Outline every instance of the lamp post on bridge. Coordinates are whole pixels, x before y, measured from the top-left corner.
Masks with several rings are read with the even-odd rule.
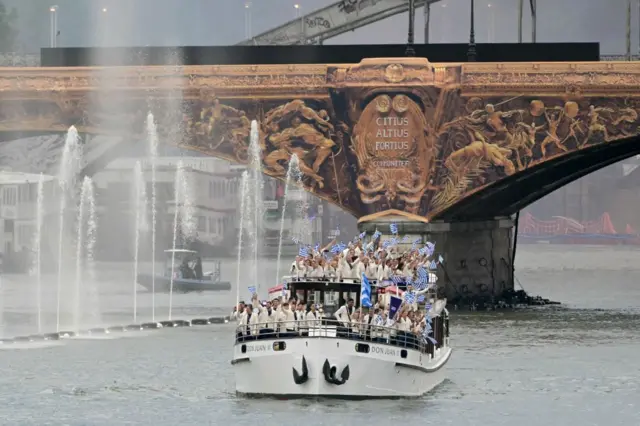
[[[414,44],[414,38],[415,16],[415,0],[409,0],[409,17],[408,38],[407,45],[405,55],[409,57],[415,57],[416,54],[413,46]]]
[[[468,62],[475,62],[477,58],[476,46],[475,39],[475,14],[474,16],[475,8],[475,1],[471,0],[470,26],[470,30],[468,50],[467,52]]]
[[[50,6],[49,13],[50,11],[50,47],[53,48],[57,47],[57,37],[58,33],[57,26],[58,26],[57,19],[57,12],[59,7],[58,5]]]

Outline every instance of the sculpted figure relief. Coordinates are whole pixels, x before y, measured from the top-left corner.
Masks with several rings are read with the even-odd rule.
[[[516,98],[495,105],[487,103],[482,106],[479,98],[471,98],[466,105],[468,113],[442,126],[438,135],[443,146],[448,146],[444,141],[455,141],[455,146],[445,150],[444,173],[440,174],[439,184],[442,190],[435,196],[431,207],[432,211],[444,209],[464,196],[469,192],[557,156],[581,149],[597,143],[605,143],[637,134],[639,124],[638,106],[609,104],[602,105],[595,99],[583,102],[569,101],[560,104],[557,100],[545,101],[538,99],[529,100]],[[506,105],[516,107],[507,109]]]
[[[332,139],[335,130],[333,124],[329,122],[329,116],[326,110],[316,111],[308,106],[301,100],[294,100],[271,110],[265,114],[265,118],[261,125],[265,143],[263,150],[265,152],[264,163],[267,170],[276,176],[285,176],[291,155],[296,154],[300,161],[300,170],[306,176],[319,188],[324,188],[324,178],[321,173],[321,169],[337,145]]]
[[[220,103],[219,99],[214,98],[212,102],[201,109],[196,117],[186,117],[186,134],[194,146],[210,151],[226,151],[230,148],[233,156],[242,163],[249,161],[247,156],[251,124],[249,119],[244,111]]]

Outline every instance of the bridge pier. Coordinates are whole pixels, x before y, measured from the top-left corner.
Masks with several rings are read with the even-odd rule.
[[[479,305],[496,303],[506,291],[514,291],[514,273],[512,265],[513,251],[514,220],[507,217],[492,220],[473,222],[437,222],[427,223],[397,219],[391,220],[387,218],[359,223],[360,230],[372,233],[376,230],[388,232],[390,222],[397,223],[400,235],[412,235],[412,241],[419,236],[424,240],[436,243],[436,259],[439,254],[444,258],[444,262],[437,270],[439,291],[443,293],[451,303],[462,306],[474,303]]]

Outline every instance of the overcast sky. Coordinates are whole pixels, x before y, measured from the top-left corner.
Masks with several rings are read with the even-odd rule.
[[[7,5],[18,7],[21,16],[20,25],[23,43],[32,51],[38,51],[34,46],[45,47],[49,42],[49,6],[59,4],[58,27],[60,31],[59,46],[131,45],[228,45],[242,41],[245,33],[245,9],[243,0],[3,0]],[[606,54],[624,53],[626,48],[626,0],[538,0],[538,41],[596,41],[601,43],[601,53]],[[498,42],[517,42],[517,0],[476,0],[477,18],[477,42],[487,42],[493,33],[492,40]],[[470,0],[442,0],[439,4],[433,5],[431,42],[465,42],[468,38]],[[330,0],[253,0],[251,9],[252,17],[252,31],[254,35],[295,18],[294,4],[299,3],[303,13],[334,3]],[[406,39],[407,16],[394,17],[337,37],[325,44],[405,43]],[[632,43],[634,53],[638,51],[638,2],[633,0]],[[422,41],[423,12],[419,9],[416,20],[419,29],[417,41]],[[525,41],[530,41],[530,21],[526,6]]]

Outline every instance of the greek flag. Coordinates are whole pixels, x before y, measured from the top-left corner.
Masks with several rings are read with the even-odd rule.
[[[404,277],[403,277],[399,275],[394,275],[391,277],[391,281],[396,285],[397,285],[404,282]]]
[[[391,233],[395,235],[399,234],[398,233],[398,229],[397,224],[393,223],[389,225]]]
[[[376,315],[373,321],[374,321],[374,325],[378,326],[382,326],[384,322],[384,321],[383,317],[379,314],[377,315]]]
[[[251,295],[255,294],[257,293],[256,288],[255,286],[249,286],[248,289]]]
[[[418,276],[418,280],[421,282],[428,282],[428,274],[427,270],[423,267],[422,266],[417,269]]]
[[[423,294],[419,295],[417,299],[418,303],[423,303],[425,300],[425,296],[426,295]]]
[[[427,247],[424,247],[419,249],[419,253],[422,257],[423,256],[427,255],[428,249]]]
[[[436,343],[437,345],[437,341],[431,337],[430,336],[430,335],[433,331],[431,326],[430,325],[430,319],[431,318],[427,317],[428,321],[426,322],[425,327],[423,331],[422,336],[425,342],[430,342],[435,345]]]
[[[416,299],[416,296],[414,292],[410,291],[406,291],[404,294],[404,299],[407,304],[411,304],[415,303]]]
[[[282,286],[282,296],[285,297],[286,295],[286,294],[288,287],[288,283],[285,281]]]
[[[440,254],[438,257],[438,261],[440,264],[444,264],[444,259]]]
[[[330,252],[336,254],[340,253],[346,249],[346,245],[342,243],[338,243],[331,247]]]
[[[373,235],[372,238],[374,240],[378,238],[383,234],[377,230],[376,230]]]
[[[366,231],[362,232],[358,237],[359,239],[363,239],[366,235]]]
[[[430,242],[427,242],[426,244],[427,252],[427,256],[429,256],[429,257],[433,255],[435,248],[435,244]]]
[[[360,299],[360,303],[362,307],[369,308],[372,306],[371,299],[371,287],[370,283],[368,279],[364,273],[362,273],[361,292]]]
[[[303,246],[299,248],[299,256],[303,257],[307,257],[309,256],[309,252],[307,247],[305,246]]]
[[[437,265],[435,261],[436,260],[432,260],[429,266],[430,271],[431,270],[435,270],[437,269]]]
[[[314,248],[315,251],[318,252],[320,248],[320,243],[316,243],[316,244]]]
[[[409,235],[405,235],[402,239],[401,242],[403,243],[407,243],[409,241],[410,237]]]
[[[294,237],[293,236],[292,240],[294,243],[295,244],[300,244],[300,242],[298,238]]]

